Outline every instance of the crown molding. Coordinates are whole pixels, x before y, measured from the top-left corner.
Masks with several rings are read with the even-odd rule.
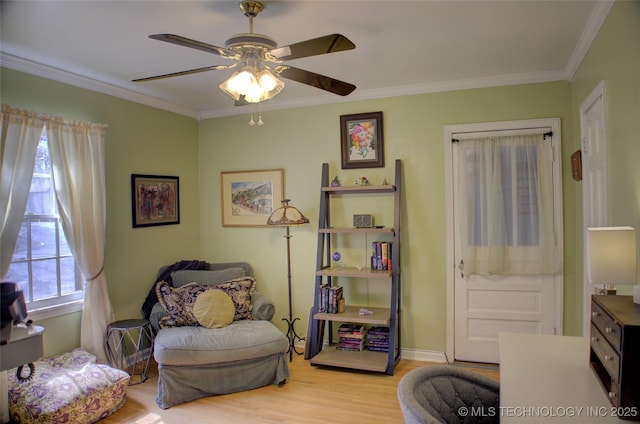
[[[474,78],[364,90],[357,90],[347,97],[317,95],[285,102],[265,102],[260,107],[262,111],[270,111],[321,105],[342,103],[366,100],[441,92],[526,84],[566,80],[567,70],[556,70],[555,71],[533,72]],[[53,67],[5,53],[0,51],[0,59],[2,66],[15,70],[116,97],[152,107],[191,117],[198,120],[246,114],[252,111],[249,107],[245,106],[238,107],[234,106],[221,109],[199,111],[129,90],[116,85]]]
[[[566,69],[565,79],[571,81],[574,75],[592,44],[605,20],[614,4],[616,0],[599,0],[594,8],[594,9],[568,62]]]
[[[198,112],[194,110],[120,87],[116,85],[40,63],[3,52],[0,52],[0,62],[3,67],[37,76],[104,94],[160,109],[195,118],[198,118]]]
[[[381,89],[357,90],[345,97],[325,96],[315,96],[284,102],[266,102],[261,105],[261,112],[327,104],[332,104],[394,97],[463,90],[513,85],[518,85],[565,80],[566,71],[561,70],[535,72],[456,80],[382,88]],[[204,111],[200,113],[199,119],[206,119],[237,115],[252,112],[244,107],[237,107]]]

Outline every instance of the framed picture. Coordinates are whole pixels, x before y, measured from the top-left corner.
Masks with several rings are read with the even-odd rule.
[[[131,174],[131,181],[132,203],[132,224],[134,228],[138,227],[162,225],[176,224],[180,224],[179,205],[179,178],[175,176],[166,176]]]
[[[342,169],[384,167],[384,154],[382,120],[382,112],[372,112],[368,113],[345,115],[340,115]]]
[[[222,226],[241,226],[258,227],[267,226],[266,222],[270,214],[281,205],[284,189],[283,169],[272,169],[268,170],[261,170],[221,172]]]

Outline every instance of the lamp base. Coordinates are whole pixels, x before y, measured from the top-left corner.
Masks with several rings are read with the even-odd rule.
[[[288,329],[286,334],[289,344],[287,351],[285,352],[289,354],[289,362],[292,362],[293,354],[302,355],[304,352],[297,351],[296,345],[296,341],[305,341],[305,339],[300,337],[296,332],[294,326],[295,322],[299,320],[299,318],[292,318],[291,313],[288,318],[282,318],[282,321],[286,322],[288,326]]]
[[[617,288],[615,287],[595,287],[594,290],[595,294],[602,295],[616,295],[617,293]]]
[[[634,303],[640,305],[640,285],[637,284],[633,286],[633,299]]]

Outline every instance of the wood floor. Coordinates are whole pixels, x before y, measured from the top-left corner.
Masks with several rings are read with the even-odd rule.
[[[396,392],[399,380],[407,373],[414,368],[436,364],[418,361],[401,360],[392,376],[382,374],[311,366],[302,356],[297,356],[290,365],[290,377],[283,386],[269,386],[249,391],[221,396],[212,396],[163,410],[157,406],[155,399],[157,388],[157,368],[152,365],[149,379],[144,383],[127,387],[127,403],[119,410],[99,423],[103,424],[130,423],[140,424],[207,423],[251,424],[272,423],[301,423],[308,424],[323,423],[403,423]],[[498,367],[464,363],[459,365],[499,381]]]

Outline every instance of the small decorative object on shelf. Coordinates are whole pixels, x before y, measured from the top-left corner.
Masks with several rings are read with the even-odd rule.
[[[341,185],[340,180],[339,182],[338,176],[335,176],[331,182],[330,185],[332,187],[340,187]]]
[[[342,261],[342,257],[340,253],[341,252],[335,251],[332,256],[333,261],[336,262],[336,265],[338,268],[341,267]]]
[[[382,185],[389,185],[388,180],[387,182],[386,176],[383,181]]]
[[[369,180],[364,176],[363,176],[356,179],[355,184],[357,186],[364,186],[369,185]]]
[[[353,217],[353,226],[356,228],[370,228],[374,226],[373,223],[373,216],[370,214],[354,214]]]

